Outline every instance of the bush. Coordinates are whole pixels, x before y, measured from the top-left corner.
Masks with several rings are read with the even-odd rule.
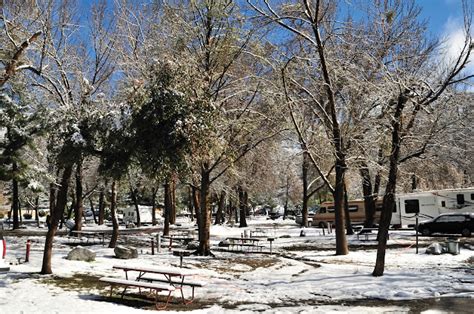
[[[32,218],[32,214],[30,213],[24,213],[23,216],[24,219],[31,219]]]

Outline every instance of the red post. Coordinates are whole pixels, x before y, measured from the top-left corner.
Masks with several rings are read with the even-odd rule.
[[[25,262],[29,262],[30,249],[31,245],[31,242],[28,238],[26,245],[26,251]]]

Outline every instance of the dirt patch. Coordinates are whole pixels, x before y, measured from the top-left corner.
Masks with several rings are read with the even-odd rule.
[[[71,277],[66,277],[54,276],[46,278],[41,279],[40,282],[45,284],[52,285],[56,286],[64,290],[69,291],[87,291],[91,292],[97,289],[104,290],[108,285],[99,281],[99,277],[86,274],[76,274]]]
[[[276,258],[272,257],[270,258],[266,257],[255,256],[246,258],[242,257],[238,257],[230,259],[218,259],[219,263],[214,264],[210,261],[202,262],[201,265],[196,266],[209,269],[213,269],[219,273],[242,273],[246,272],[253,271],[259,268],[268,268],[277,265],[280,261]],[[242,269],[239,269],[239,265],[243,266]]]

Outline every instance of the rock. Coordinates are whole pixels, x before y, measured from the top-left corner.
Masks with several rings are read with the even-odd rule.
[[[300,235],[300,237],[305,237],[306,235],[304,230],[301,230]]]
[[[136,248],[132,247],[120,246],[116,246],[114,249],[115,256],[118,258],[122,259],[126,259],[137,258],[138,256],[138,252]]]
[[[220,241],[218,245],[218,247],[228,247],[230,245],[229,241],[225,240],[221,241]]]
[[[437,242],[433,243],[427,248],[425,253],[428,254],[439,255],[443,253],[443,248],[441,244]]]
[[[193,242],[188,243],[186,249],[189,250],[197,250],[199,247],[199,242],[195,241],[191,241]]]
[[[95,261],[96,253],[88,249],[78,246],[69,252],[66,258],[66,259],[70,260],[87,261]]]

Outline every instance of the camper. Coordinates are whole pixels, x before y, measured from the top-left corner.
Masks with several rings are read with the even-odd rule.
[[[123,210],[123,221],[125,225],[132,224],[130,223],[136,224],[137,222],[136,210],[135,206],[131,206],[124,209]],[[152,222],[152,207],[150,206],[139,205],[140,219],[141,224],[151,224]],[[161,212],[158,212],[155,208],[155,216],[157,220],[159,220],[161,216]]]
[[[416,217],[418,213],[419,222],[421,221],[434,218],[443,213],[459,213],[474,212],[474,187],[469,188],[437,190],[404,194],[397,196],[397,202],[398,212],[396,213],[400,221],[402,226],[414,227],[416,223]]]
[[[335,209],[334,202],[322,202],[320,206],[319,210],[315,213],[312,219],[312,225],[320,227],[326,227],[328,223],[335,224]],[[358,199],[354,200],[348,200],[348,207],[350,219],[352,224],[363,224],[365,220],[366,213],[365,212],[365,203],[363,199]],[[375,223],[378,224],[380,217],[382,206],[382,199],[377,199],[376,204]]]

